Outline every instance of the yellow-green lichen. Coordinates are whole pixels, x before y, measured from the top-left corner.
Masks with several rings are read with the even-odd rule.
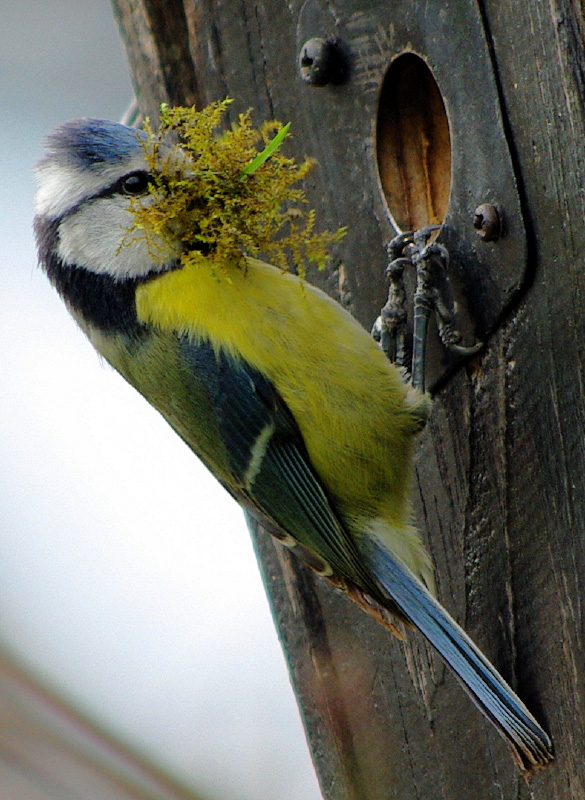
[[[293,186],[303,180],[315,162],[308,158],[300,164],[282,153],[280,146],[289,129],[274,121],[266,123],[256,130],[252,126],[250,112],[239,115],[238,122],[225,130],[220,129],[222,118],[231,100],[227,99],[198,110],[193,108],[161,106],[159,126],[155,133],[148,120],[144,126],[146,137],[143,145],[152,180],[150,188],[151,202],[133,201],[134,225],[151,242],[180,237],[184,264],[205,261],[215,273],[228,275],[231,268],[245,269],[246,256],[262,256],[283,269],[293,267],[304,277],[307,261],[323,268],[329,259],[328,248],[344,236],[345,227],[333,232],[315,232],[315,210],[303,211],[307,201],[303,189]]]

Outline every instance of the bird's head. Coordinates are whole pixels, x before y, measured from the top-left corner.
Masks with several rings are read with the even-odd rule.
[[[154,176],[144,148],[145,135],[141,132],[117,123],[95,119],[81,119],[68,122],[56,129],[47,139],[47,149],[36,170],[38,186],[35,223],[41,264],[53,280],[52,270],[57,260],[64,266],[81,268],[120,281],[139,278],[168,268],[180,255],[180,246],[169,237],[155,243],[134,227],[133,203],[152,204],[157,198],[148,190]]]
[[[130,332],[140,330],[136,318],[134,298],[137,283],[179,266],[182,247],[181,237],[169,230],[164,237],[148,233],[136,226],[136,208],[157,204],[156,192],[151,190],[156,181],[156,165],[146,152],[144,132],[105,120],[85,118],[64,123],[47,137],[45,154],[36,167],[38,187],[35,205],[36,214],[34,224],[40,264],[84,329]]]
[[[222,117],[231,102],[228,98],[201,109],[161,106],[160,124],[156,135],[147,123],[145,132],[104,120],[84,119],[67,122],[48,136],[46,153],[38,165],[35,227],[40,263],[78,320],[103,329],[129,329],[137,285],[179,268],[206,269],[215,277],[247,269],[247,258],[261,254],[285,269],[292,264],[303,277],[307,260],[321,267],[328,261],[328,246],[342,239],[345,231],[316,232],[314,211],[303,213],[304,194],[295,184],[303,179],[314,164],[309,158],[299,165],[279,150],[289,128],[273,121],[256,130],[252,127],[250,113],[240,115],[237,123],[221,131]]]

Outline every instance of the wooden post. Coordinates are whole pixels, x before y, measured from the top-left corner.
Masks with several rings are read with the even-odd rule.
[[[430,422],[420,440],[415,498],[416,517],[434,558],[440,599],[469,632],[553,736],[557,760],[525,786],[499,737],[478,713],[449,672],[416,633],[402,645],[259,530],[254,534],[259,558],[290,667],[324,796],[329,800],[439,800],[497,800],[529,796],[537,800],[585,798],[585,671],[583,598],[585,594],[585,79],[585,16],[577,0],[492,0],[425,3],[401,0],[392,3],[244,0],[236,4],[193,0],[113,0],[142,111],[155,115],[159,101],[201,104],[230,95],[235,113],[253,107],[255,122],[273,117],[292,124],[295,154],[315,156],[320,165],[306,189],[324,227],[351,226],[335,269],[310,277],[348,307],[369,328],[386,300],[385,245],[393,235],[377,166],[378,101],[388,67],[403,49],[412,49],[428,65],[443,96],[451,135],[451,190],[444,230],[452,243],[467,314],[487,346],[472,361],[445,372],[439,351],[432,366],[439,385]],[[345,62],[347,77],[317,88],[300,79],[297,60],[304,42],[314,36],[335,41]],[[475,244],[474,209],[480,202],[502,202],[493,182],[501,178],[506,229],[500,243]],[[494,118],[502,132],[489,133]]]

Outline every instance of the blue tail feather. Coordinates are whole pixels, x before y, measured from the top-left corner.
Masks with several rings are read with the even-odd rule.
[[[547,763],[553,758],[551,740],[522,702],[463,630],[443,608],[405,565],[380,542],[371,537],[364,537],[360,542],[360,549],[370,568],[383,588],[413,624],[436,649],[455,674],[476,705],[492,722],[511,747],[515,758],[522,769],[530,769]]]

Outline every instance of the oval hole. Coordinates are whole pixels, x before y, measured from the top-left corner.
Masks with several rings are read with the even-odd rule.
[[[376,135],[378,168],[382,187],[393,223],[399,232],[415,230],[429,224],[442,224],[448,208],[451,178],[451,151],[449,127],[446,111],[437,83],[425,61],[414,53],[408,52],[399,56],[391,63],[383,83],[379,103]]]

